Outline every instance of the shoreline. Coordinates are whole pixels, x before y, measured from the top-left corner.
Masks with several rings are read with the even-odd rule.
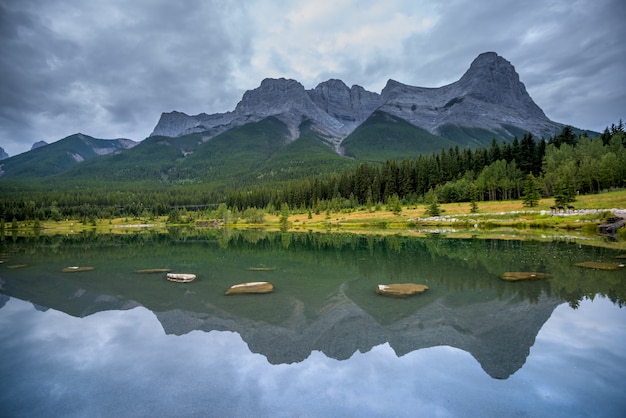
[[[384,207],[348,209],[332,212],[295,211],[290,213],[286,223],[281,221],[279,213],[265,213],[261,222],[251,223],[239,218],[225,224],[220,220],[213,219],[210,212],[189,212],[183,215],[181,223],[167,224],[167,216],[105,219],[99,219],[89,224],[75,220],[53,221],[20,221],[16,230],[11,223],[5,223],[3,237],[22,236],[91,233],[104,233],[117,234],[149,232],[165,232],[174,227],[183,227],[201,230],[226,228],[236,230],[262,229],[269,231],[282,231],[301,232],[305,231],[336,232],[363,234],[389,234],[416,235],[441,234],[467,236],[479,235],[521,239],[575,239],[594,242],[600,236],[598,227],[612,215],[626,219],[626,189],[593,195],[579,196],[576,203],[577,209],[557,212],[550,209],[554,199],[544,198],[533,208],[524,207],[521,200],[478,202],[478,213],[470,213],[470,204],[466,202],[441,204],[441,216],[427,217],[425,204],[404,206],[398,214]],[[626,228],[620,228],[614,236],[617,245],[626,247]]]

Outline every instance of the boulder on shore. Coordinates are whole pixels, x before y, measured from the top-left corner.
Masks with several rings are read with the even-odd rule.
[[[376,289],[377,293],[382,295],[396,297],[407,297],[415,294],[422,293],[428,289],[428,286],[420,284],[410,283],[394,283],[392,284],[379,284]]]

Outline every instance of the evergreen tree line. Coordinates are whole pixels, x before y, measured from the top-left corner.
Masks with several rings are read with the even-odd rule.
[[[236,190],[227,195],[226,202],[229,207],[241,210],[251,207],[276,209],[286,204],[293,209],[337,210],[365,205],[370,207],[382,204],[393,206],[394,199],[406,204],[423,203],[430,196],[441,203],[518,199],[536,190],[538,197],[554,196],[559,203],[572,202],[576,194],[595,193],[610,188],[626,186],[626,138],[622,121],[605,130],[603,134],[593,139],[584,134],[577,135],[568,125],[558,134],[546,140],[535,141],[531,134],[526,134],[519,140],[502,143],[493,138],[490,148],[460,150],[458,146],[433,155],[423,155],[415,159],[398,161],[390,160],[383,164],[362,163],[354,171],[310,179],[294,181],[281,188],[260,186],[247,190]]]
[[[577,193],[595,193],[609,188],[626,186],[626,135],[621,121],[596,138],[575,134],[571,127],[565,127],[562,132],[546,140],[536,141],[530,133],[510,142],[499,142],[494,139],[488,148],[473,149],[454,147],[437,153],[399,161],[389,160],[383,164],[362,163],[352,171],[328,174],[278,185],[269,183],[246,189],[241,188],[222,194],[200,184],[162,188],[131,186],[126,190],[111,191],[106,185],[93,184],[88,187],[49,191],[27,192],[13,191],[10,197],[0,197],[0,218],[6,222],[27,220],[102,219],[117,217],[145,217],[169,215],[177,218],[191,211],[202,212],[202,216],[219,217],[226,210],[232,214],[257,219],[262,211],[280,213],[296,210],[334,211],[365,206],[371,208],[386,204],[391,210],[398,211],[401,205],[436,201],[440,203],[516,199],[526,196],[531,203],[542,196],[554,196],[557,201],[564,203],[571,202]]]
[[[106,186],[101,185],[76,190],[32,191],[13,193],[11,197],[5,198],[0,198],[0,218],[10,222],[13,218],[19,221],[28,220],[50,220],[59,221],[65,219],[108,219],[118,217],[142,217],[165,216],[176,210],[181,211],[201,211],[218,206],[210,202],[219,202],[223,197],[198,185],[166,188],[159,190],[107,190]]]

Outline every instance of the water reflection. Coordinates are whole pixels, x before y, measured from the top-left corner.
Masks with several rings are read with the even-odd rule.
[[[622,391],[626,368],[626,324],[623,311],[604,298],[582,301],[578,312],[565,305],[559,305],[538,335],[525,367],[507,380],[492,379],[483,372],[477,362],[466,352],[445,345],[411,352],[399,358],[386,342],[366,352],[353,354],[349,360],[337,361],[315,350],[301,363],[270,365],[262,355],[251,353],[239,334],[228,332],[191,332],[181,336],[165,335],[152,312],[142,307],[124,311],[104,311],[80,319],[55,310],[36,311],[30,303],[11,298],[0,311],[0,349],[5,359],[0,365],[4,385],[0,397],[0,415],[5,416],[273,416],[516,416],[619,416],[626,406]]]
[[[170,234],[85,235],[76,237],[25,238],[2,243],[4,265],[26,265],[19,269],[1,268],[1,293],[34,303],[42,309],[49,307],[85,319],[96,313],[144,307],[154,315],[167,335],[183,335],[201,331],[229,331],[237,333],[253,353],[261,354],[272,365],[300,363],[317,351],[332,359],[345,360],[383,345],[400,358],[424,348],[450,346],[471,354],[491,378],[507,379],[525,364],[538,333],[558,305],[565,301],[574,307],[600,293],[621,307],[626,294],[623,272],[587,271],[574,267],[574,262],[614,260],[615,250],[558,242],[549,243],[466,239],[388,237],[306,233],[295,234],[254,231],[208,231],[173,230]],[[373,291],[378,283],[411,281],[428,285],[431,289],[421,296],[404,300],[385,299]],[[272,294],[227,297],[222,294],[232,284],[262,279],[271,281],[277,290]],[[134,270],[159,267],[196,273],[200,279],[190,284],[172,284],[161,275],[138,275]],[[506,283],[497,278],[503,271],[545,271],[555,276],[548,281],[525,283]],[[60,272],[65,266],[94,266],[94,271],[68,274]],[[270,266],[272,271],[249,271],[254,266]]]

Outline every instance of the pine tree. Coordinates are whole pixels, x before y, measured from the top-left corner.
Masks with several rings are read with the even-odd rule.
[[[441,212],[440,206],[438,202],[437,196],[433,189],[430,189],[426,196],[426,201],[428,205],[426,212],[429,216],[433,217],[435,216],[439,216]]]
[[[476,201],[477,199],[478,193],[476,185],[473,182],[470,187],[470,213],[478,213],[478,206]]]
[[[502,158],[501,150],[498,143],[496,137],[492,138],[491,145],[489,149],[489,164],[493,163]]]
[[[554,191],[554,195],[555,203],[557,207],[562,207],[570,203],[575,201],[575,192],[573,186],[569,182],[565,180],[560,180],[555,186]]]
[[[524,184],[523,193],[523,202],[524,206],[532,207],[536,206],[541,198],[537,182],[533,174],[529,173],[526,177]]]
[[[288,220],[290,213],[290,209],[288,204],[283,202],[281,205],[279,223],[280,221],[280,229],[285,232],[288,228],[289,224]]]
[[[388,203],[388,210],[392,211],[394,215],[400,215],[402,211],[401,201],[400,200],[397,194],[394,194],[389,198]]]
[[[536,145],[535,141],[530,133],[526,133],[523,137],[520,146],[520,155],[519,168],[525,173],[529,173],[533,172],[535,161],[536,149]]]

